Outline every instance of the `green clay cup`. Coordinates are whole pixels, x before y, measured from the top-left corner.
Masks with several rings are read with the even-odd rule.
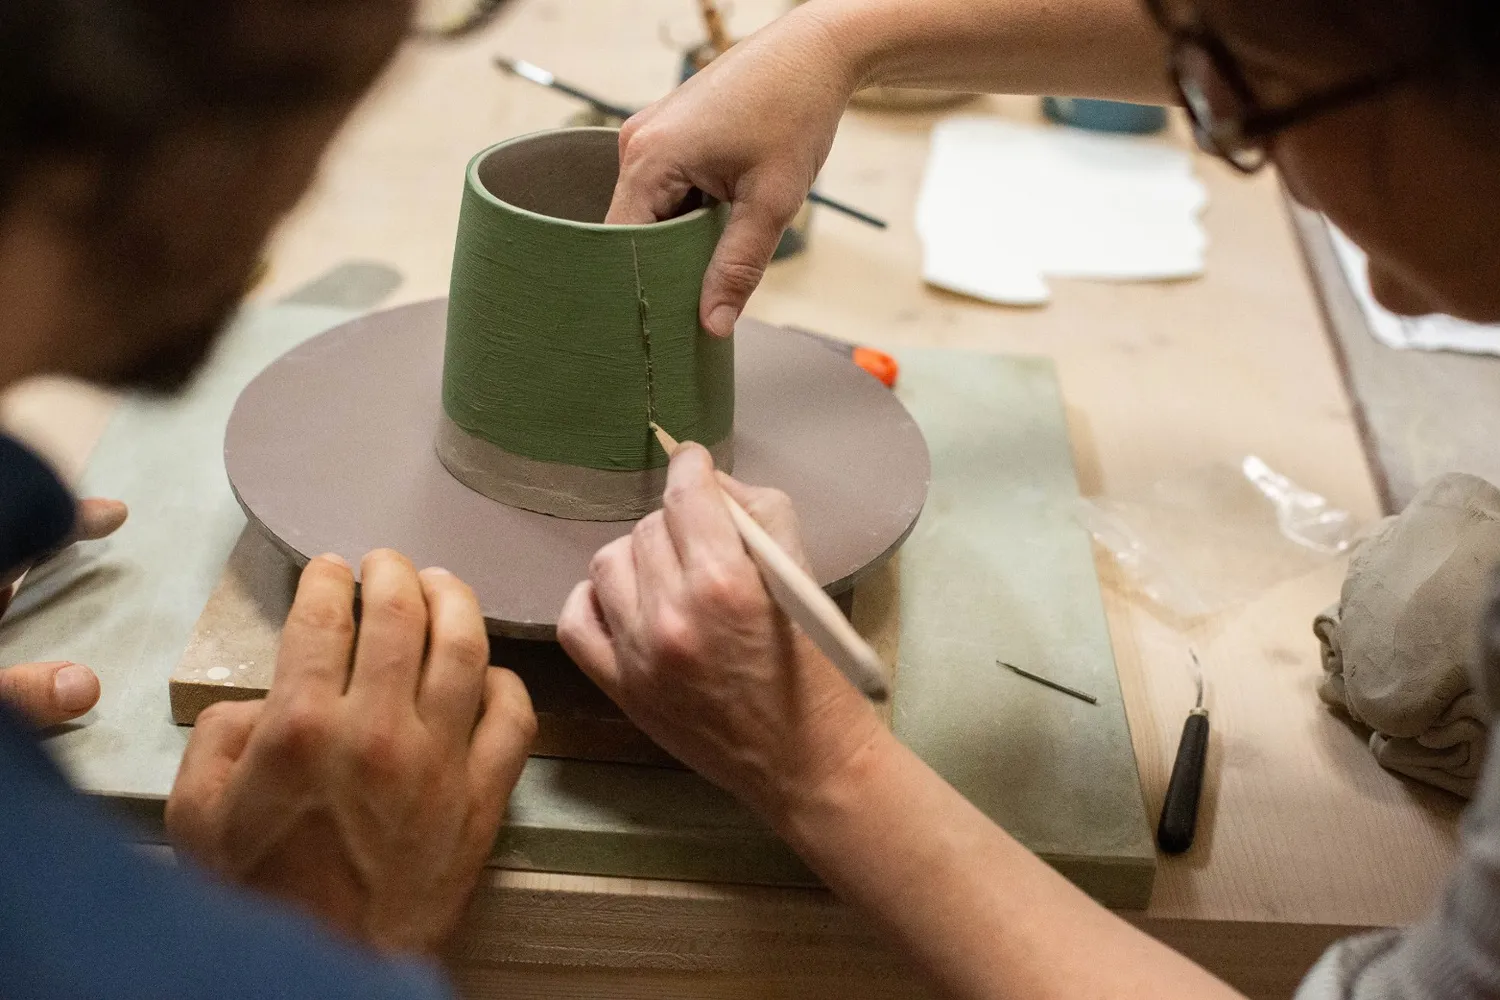
[[[638,517],[659,506],[667,459],[648,427],[653,417],[675,437],[705,444],[726,469],[732,461],[734,385],[733,340],[712,337],[698,325],[701,283],[725,222],[723,205],[699,205],[674,218],[646,226],[603,225],[618,172],[618,130],[606,128],[571,128],[535,133],[502,142],[475,155],[466,171],[448,305],[438,454],[451,473],[471,488],[502,502],[568,518],[616,520]]]

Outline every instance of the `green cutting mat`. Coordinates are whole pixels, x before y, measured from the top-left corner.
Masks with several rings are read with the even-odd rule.
[[[933,459],[933,481],[927,505],[900,558],[901,640],[894,723],[901,739],[980,809],[1090,893],[1111,905],[1144,907],[1151,893],[1155,856],[1088,537],[1072,516],[1078,493],[1055,370],[1049,360],[930,350],[901,352],[901,396],[926,435]],[[1097,697],[1095,706],[1027,680],[997,665],[998,658]]]

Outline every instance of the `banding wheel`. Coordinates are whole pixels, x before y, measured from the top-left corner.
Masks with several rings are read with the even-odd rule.
[[[285,354],[250,383],[237,401],[226,431],[225,458],[230,484],[251,521],[298,562],[333,551],[355,566],[371,548],[395,547],[419,566],[443,566],[473,586],[492,632],[525,639],[552,639],[563,602],[601,546],[631,530],[631,522],[570,520],[497,502],[458,482],[440,462],[432,445],[443,416],[440,393],[447,302],[436,300],[371,314],[330,330]],[[842,592],[886,560],[911,530],[926,498],[930,472],[927,449],[917,425],[891,391],[823,342],[790,330],[742,319],[736,331],[735,475],[746,483],[783,489],[795,503],[815,578],[832,593]]]

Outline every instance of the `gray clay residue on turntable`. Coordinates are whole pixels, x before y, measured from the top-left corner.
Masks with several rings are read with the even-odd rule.
[[[394,547],[419,566],[442,565],[472,584],[492,630],[521,638],[551,638],[561,605],[599,546],[630,531],[631,523],[566,520],[499,504],[458,483],[439,462],[432,444],[439,419],[446,302],[439,299],[377,313],[333,329],[282,356],[251,383],[236,402],[224,443],[229,482],[251,520],[298,560],[335,551],[354,564],[371,548]],[[911,530],[927,494],[930,466],[922,433],[891,392],[836,351],[805,335],[744,319],[737,328],[735,475],[747,483],[784,489],[798,509],[810,559],[819,582],[839,592],[885,560]]]

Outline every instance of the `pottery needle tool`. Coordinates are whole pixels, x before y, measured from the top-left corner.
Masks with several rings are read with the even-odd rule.
[[[1025,678],[1093,705],[1097,705],[1097,698],[1092,695],[1029,671],[1008,662],[996,659],[996,663]]]
[[[1170,777],[1157,832],[1157,843],[1164,852],[1178,854],[1190,849],[1194,839],[1200,795],[1204,777],[1210,728],[1208,711],[1204,706],[1204,679],[1203,670],[1195,652],[1189,649],[1194,667],[1196,687],[1196,702],[1185,722]]]
[[[811,202],[839,212],[875,228],[884,230],[889,227],[886,221],[824,195],[816,191],[809,191],[807,199]]]
[[[871,700],[883,702],[890,696],[885,666],[873,649],[856,631],[834,602],[811,577],[735,499],[721,489],[720,494],[742,539],[761,571],[769,590],[779,606],[852,683]],[[670,456],[679,448],[678,442],[657,423],[650,424],[662,449]]]
[[[588,104],[606,116],[623,120],[630,118],[636,111],[595,96],[577,87],[560,80],[552,73],[527,61],[498,56],[492,60],[498,69],[543,87],[555,90]],[[888,229],[888,223],[882,219],[815,191],[810,191],[807,197],[809,201],[838,212],[878,229]]]

